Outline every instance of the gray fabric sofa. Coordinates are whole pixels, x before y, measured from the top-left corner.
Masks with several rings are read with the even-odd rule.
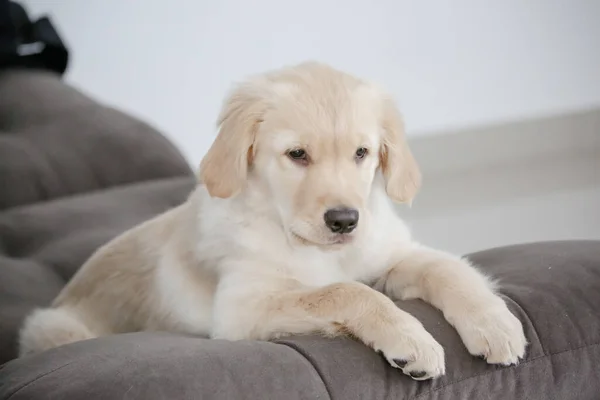
[[[600,400],[600,242],[580,241],[525,244],[487,250],[471,255],[471,259],[502,282],[502,292],[512,311],[523,321],[530,344],[525,361],[509,368],[490,366],[468,354],[455,331],[446,323],[438,311],[419,301],[398,302],[399,306],[417,316],[446,349],[447,375],[434,381],[415,382],[388,366],[382,358],[357,341],[343,338],[327,339],[314,336],[292,337],[274,342],[228,342],[156,332],[119,335],[72,344],[16,360],[16,335],[23,318],[33,307],[47,305],[94,249],[130,227],[184,201],[194,184],[193,173],[178,151],[158,132],[138,120],[98,103],[62,82],[58,74],[30,71],[9,71],[0,73],[0,364],[0,400],[75,399],[286,399],[473,399]]]

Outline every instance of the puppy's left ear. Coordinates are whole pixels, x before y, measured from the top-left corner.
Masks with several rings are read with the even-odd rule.
[[[380,151],[380,164],[386,184],[386,192],[391,199],[397,202],[410,203],[416,195],[421,185],[421,174],[418,166],[406,142],[403,120],[400,114],[392,99],[386,97],[383,102],[382,124],[384,132],[383,140]]]
[[[204,184],[212,197],[225,198],[232,197],[240,191],[245,184],[248,172],[248,168],[252,161],[253,151],[253,146],[259,125],[262,121],[266,108],[266,102],[260,94],[258,85],[248,82],[237,87],[226,100],[218,120],[219,132],[211,147],[201,163],[198,175],[199,181]]]

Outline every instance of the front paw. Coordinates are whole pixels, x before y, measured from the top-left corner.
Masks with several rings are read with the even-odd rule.
[[[512,314],[502,299],[496,298],[490,308],[479,307],[456,318],[452,321],[470,354],[484,359],[490,364],[501,364],[506,366],[518,363],[520,359],[524,357],[527,342],[521,322]]]
[[[425,380],[438,377],[445,373],[444,352],[442,347],[425,329],[421,324],[409,327],[405,326],[400,326],[381,335],[379,339],[373,342],[373,346],[375,350],[381,353],[392,367],[400,369],[405,374],[416,380]]]

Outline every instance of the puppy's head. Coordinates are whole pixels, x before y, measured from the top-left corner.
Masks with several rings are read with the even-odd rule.
[[[290,237],[302,244],[324,246],[350,242],[368,219],[368,202],[377,170],[383,174],[387,195],[396,202],[408,202],[415,196],[420,184],[420,174],[414,159],[405,142],[402,120],[392,100],[372,85],[347,74],[318,63],[307,63],[258,76],[238,86],[226,100],[219,120],[220,132],[200,166],[199,178],[212,197],[229,198],[246,189],[247,185],[253,185],[266,192]]]

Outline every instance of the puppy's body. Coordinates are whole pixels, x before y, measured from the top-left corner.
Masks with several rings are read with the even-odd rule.
[[[319,332],[330,336],[349,332],[385,355],[391,365],[420,380],[444,374],[444,351],[416,319],[398,308],[380,292],[396,298],[420,298],[441,309],[460,334],[471,354],[484,355],[490,363],[511,364],[523,356],[526,341],[520,324],[491,289],[486,279],[463,260],[413,243],[407,228],[394,212],[391,200],[410,201],[418,186],[418,170],[402,137],[401,124],[395,111],[376,89],[350,76],[318,64],[308,64],[264,76],[233,93],[220,120],[221,132],[201,165],[201,182],[185,203],[129,231],[99,249],[72,279],[49,309],[35,311],[26,321],[21,336],[22,355],[101,335],[144,330],[160,330],[205,335],[226,339],[271,339],[282,335]],[[338,210],[353,216],[352,227],[340,217],[332,221],[327,212]],[[363,283],[376,285],[377,292]]]
[[[53,306],[68,309],[84,321],[94,336],[135,331],[156,330],[212,335],[212,313],[213,299],[219,279],[219,266],[234,254],[243,257],[259,256],[265,262],[262,269],[252,271],[267,288],[270,281],[262,278],[267,276],[277,280],[288,279],[309,287],[319,287],[338,282],[359,281],[371,283],[386,270],[392,247],[386,238],[403,237],[408,241],[409,233],[403,223],[393,213],[383,191],[373,193],[372,202],[378,231],[365,233],[353,246],[334,250],[290,245],[285,234],[277,222],[272,220],[269,201],[258,191],[250,205],[235,199],[212,199],[203,186],[198,186],[185,203],[138,226],[102,247],[79,271],[55,300]]]

